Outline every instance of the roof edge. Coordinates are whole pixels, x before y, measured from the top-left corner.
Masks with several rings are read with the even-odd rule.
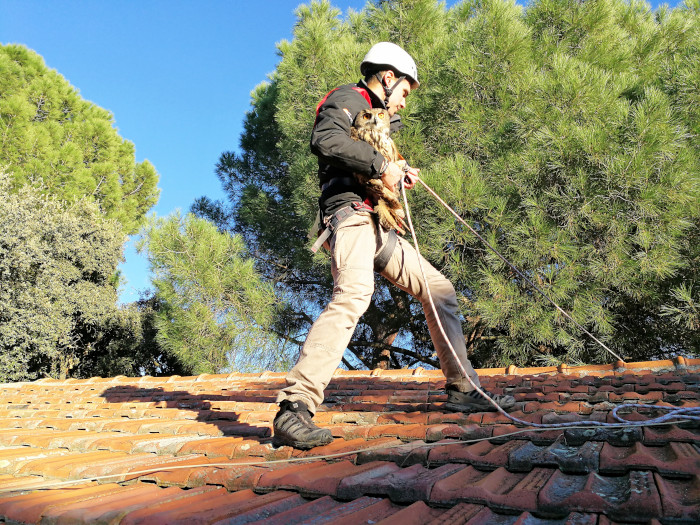
[[[576,376],[591,376],[622,375],[629,372],[637,374],[647,371],[650,373],[664,371],[700,371],[700,360],[677,356],[672,359],[626,363],[619,360],[611,364],[575,366],[566,364],[547,367],[519,367],[512,365],[501,368],[484,368],[475,370],[479,376],[515,375],[519,376],[565,374]],[[44,385],[67,384],[93,384],[97,385],[114,384],[137,384],[142,385],[170,383],[192,383],[208,381],[228,381],[244,379],[283,379],[286,373],[265,371],[260,373],[243,373],[235,372],[224,374],[202,374],[195,376],[146,376],[136,377],[118,376],[110,378],[93,377],[88,379],[65,379],[43,378],[32,382],[0,383],[0,387],[14,387],[27,384]],[[438,370],[429,370],[422,367],[418,367],[414,369],[375,370],[336,370],[333,377],[376,377],[401,379],[414,377],[431,378],[442,378],[442,372]]]

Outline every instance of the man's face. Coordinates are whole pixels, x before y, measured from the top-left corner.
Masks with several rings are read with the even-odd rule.
[[[411,87],[410,82],[406,79],[402,79],[394,88],[387,105],[388,112],[392,116],[405,107],[407,97],[411,91]],[[390,82],[396,82],[393,78]],[[387,85],[392,85],[391,83]]]

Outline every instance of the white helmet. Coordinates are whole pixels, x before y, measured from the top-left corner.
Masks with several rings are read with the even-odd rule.
[[[379,71],[383,69],[392,69],[401,75],[406,77],[411,85],[412,89],[416,89],[419,85],[417,68],[414,60],[408,53],[399,46],[390,42],[381,42],[372,46],[364,58],[360,66],[361,72],[364,76],[374,71]]]

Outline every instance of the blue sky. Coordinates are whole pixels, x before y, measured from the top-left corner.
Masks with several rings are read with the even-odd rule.
[[[204,195],[219,199],[223,194],[213,169],[221,153],[238,147],[244,115],[249,108],[251,90],[273,72],[279,60],[275,43],[291,37],[296,18],[294,12],[301,0],[213,0],[199,1],[167,0],[128,1],[0,0],[0,43],[22,43],[41,55],[48,66],[58,71],[88,100],[112,112],[120,135],[135,144],[137,161],[148,159],[160,173],[160,203],[152,210],[163,217],[178,209],[186,212],[195,198]],[[147,264],[129,242],[121,269],[128,282],[121,290],[120,300],[125,303],[138,299],[139,291],[149,287]],[[365,0],[344,0],[332,2],[344,12],[350,7],[360,11]]]
[[[168,0],[75,1],[59,0],[0,0],[0,43],[21,43],[40,54],[48,66],[58,71],[88,100],[112,112],[120,135],[135,144],[137,161],[148,159],[160,173],[160,201],[153,211],[162,217],[178,209],[186,212],[195,198],[204,195],[218,199],[223,195],[213,169],[220,153],[238,148],[244,115],[249,108],[251,90],[273,72],[278,61],[276,43],[290,38],[296,18],[294,13],[301,0],[206,0],[202,1]],[[150,286],[146,260],[136,254],[131,241],[125,253],[126,261],[120,267],[127,280],[120,293],[121,302],[131,302]],[[346,14],[348,7],[360,11],[366,0],[330,0]]]

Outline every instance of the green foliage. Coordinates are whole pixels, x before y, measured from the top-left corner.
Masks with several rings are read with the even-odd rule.
[[[96,200],[107,217],[118,220],[126,233],[134,233],[142,223],[147,212],[157,201],[159,191],[156,187],[158,176],[153,166],[147,161],[135,163],[133,143],[123,140],[116,132],[112,114],[82,99],[77,91],[56,71],[48,69],[40,56],[22,46],[14,45],[0,45],[0,162],[12,176],[12,186],[15,190],[25,184],[41,184],[47,194],[57,195],[61,200],[71,201],[88,195]]]
[[[115,220],[105,219],[95,203],[80,198],[67,206],[54,197],[41,196],[39,187],[25,186],[16,191],[10,191],[10,176],[0,171],[0,321],[0,381],[32,380],[44,376],[63,377],[80,374],[80,369],[94,359],[104,338],[103,326],[118,324],[122,315],[116,305],[116,292],[113,281],[125,239],[120,226]]]
[[[0,242],[0,381],[32,380],[48,374],[55,377],[179,372],[175,362],[153,341],[148,308],[140,304],[124,308],[116,306],[117,266],[121,259],[125,233],[134,233],[158,198],[157,174],[150,162],[134,163],[134,145],[118,136],[110,113],[88,102],[58,73],[46,67],[41,57],[20,45],[0,45],[0,165],[6,168],[0,175],[0,220],[3,225]]]
[[[305,235],[313,220],[318,188],[315,159],[307,147],[317,101],[335,85],[358,80],[361,57],[373,42],[389,39],[403,46],[417,60],[422,84],[401,114],[407,126],[398,137],[399,149],[412,165],[422,168],[422,177],[495,247],[585,327],[628,360],[698,352],[697,322],[700,213],[700,142],[700,11],[695,0],[675,9],[653,12],[638,0],[539,0],[523,8],[509,0],[465,1],[449,9],[433,0],[397,0],[372,3],[343,20],[326,0],[300,7],[292,41],[279,44],[281,60],[270,81],[255,90],[241,143],[242,154],[223,153],[217,170],[233,206],[201,200],[196,210],[243,234],[262,271],[276,282],[290,309],[286,311],[287,333],[297,343],[330,295],[326,255],[309,256]],[[479,366],[567,361],[606,362],[612,358],[583,334],[418,188],[408,195],[423,253],[453,280],[461,300],[465,332],[473,361]],[[435,364],[420,307],[399,292],[377,281],[377,292],[349,347],[347,365],[376,366],[381,352],[391,351],[390,365]]]
[[[163,306],[155,295],[149,295],[120,308],[100,326],[96,339],[91,345],[92,351],[74,368],[73,375],[77,377],[112,377],[116,375],[135,377],[144,375],[155,376],[185,375],[190,372],[179,361],[176,356],[164,349],[157,341],[156,319]]]
[[[449,99],[456,101],[449,119],[457,122],[449,129],[440,125],[427,130],[443,152],[466,149],[485,199],[482,204],[462,207],[463,216],[484,228],[489,240],[575,318],[626,358],[648,358],[697,349],[691,332],[681,330],[660,318],[662,307],[675,297],[672,289],[697,279],[696,250],[698,211],[698,148],[690,132],[698,117],[692,117],[665,80],[671,60],[681,69],[687,66],[668,51],[694,57],[697,70],[697,17],[688,17],[678,9],[670,16],[656,18],[638,5],[612,1],[588,2],[543,1],[532,4],[522,17],[511,12],[511,26],[529,26],[528,45],[518,45],[517,57],[495,44],[523,33],[522,29],[499,32],[500,2],[471,14],[463,26],[467,41],[476,41],[484,57],[474,62],[471,53],[453,54],[451,70],[459,73],[428,88],[434,100]],[[500,362],[524,363],[536,356],[574,361],[611,359],[515,277],[493,255],[467,252],[455,263],[450,262],[451,274],[464,274],[457,287],[469,290],[474,309],[496,338]],[[429,173],[439,188],[445,180],[457,184],[462,174],[455,170],[447,178],[439,160]],[[483,357],[494,350],[482,344]]]
[[[275,296],[271,286],[262,281],[245,255],[245,248],[241,237],[219,232],[212,223],[189,214],[184,217],[176,214],[168,218],[154,219],[148,223],[138,244],[139,251],[146,254],[151,266],[152,280],[160,306],[155,313],[156,342],[174,356],[188,373],[213,373],[228,370],[275,365],[276,358],[267,329],[275,309]]]

